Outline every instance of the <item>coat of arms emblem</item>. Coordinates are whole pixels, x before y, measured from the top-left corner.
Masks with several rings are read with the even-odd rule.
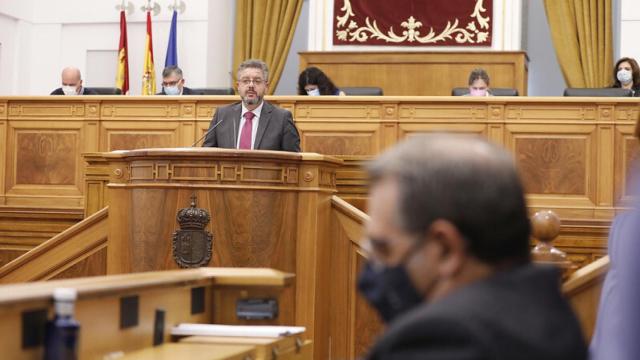
[[[181,228],[174,232],[172,246],[174,260],[181,268],[193,268],[207,265],[211,259],[213,236],[205,228],[210,220],[210,214],[204,209],[195,207],[197,198],[194,194],[191,198],[190,207],[181,209],[177,212],[176,218]]]

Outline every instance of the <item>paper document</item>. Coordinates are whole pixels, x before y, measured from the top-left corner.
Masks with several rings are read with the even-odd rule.
[[[239,337],[263,337],[274,338],[298,334],[302,333],[306,330],[305,327],[284,326],[262,326],[230,325],[202,324],[184,323],[172,328],[171,334],[179,336],[216,336]]]

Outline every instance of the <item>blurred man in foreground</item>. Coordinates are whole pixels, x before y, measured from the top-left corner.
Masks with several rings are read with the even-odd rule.
[[[510,155],[498,147],[478,138],[439,134],[411,138],[385,153],[371,164],[369,170],[371,181],[369,209],[371,218],[367,231],[370,254],[369,261],[359,280],[359,289],[389,324],[386,332],[373,347],[369,359],[586,359],[586,347],[578,323],[567,302],[560,293],[560,272],[556,269],[531,265],[529,257],[529,239],[530,227],[522,187]]]

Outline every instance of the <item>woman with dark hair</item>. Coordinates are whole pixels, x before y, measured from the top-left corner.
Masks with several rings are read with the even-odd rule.
[[[326,75],[317,67],[309,67],[300,73],[298,83],[298,95],[307,95],[311,96],[328,95],[345,95],[344,92],[340,91]]]
[[[489,76],[485,70],[481,68],[476,68],[470,73],[468,81],[469,90],[469,94],[466,96],[492,96],[489,88],[490,82]]]
[[[618,60],[614,68],[613,76],[614,80],[612,87],[617,88],[629,89],[633,91],[633,96],[638,97],[640,96],[640,67],[634,58],[624,57]]]

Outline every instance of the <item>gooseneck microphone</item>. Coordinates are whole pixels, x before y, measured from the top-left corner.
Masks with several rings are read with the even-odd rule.
[[[201,141],[212,131],[220,125],[224,120],[224,118],[222,118],[222,119],[207,130],[203,136],[202,136],[191,145],[191,147],[193,147]]]

